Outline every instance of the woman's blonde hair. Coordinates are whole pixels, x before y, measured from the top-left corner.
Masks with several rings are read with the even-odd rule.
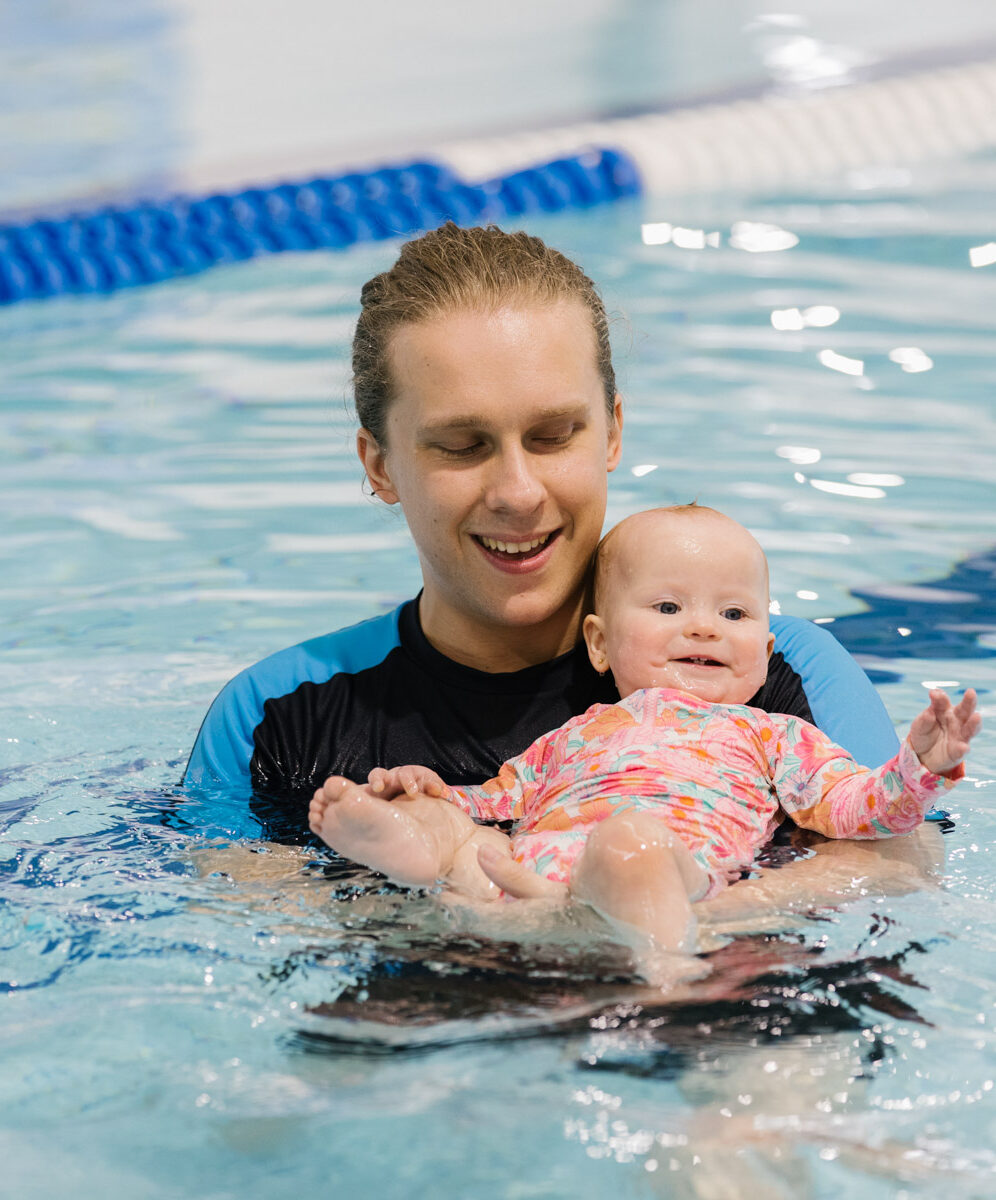
[[[509,303],[544,304],[576,300],[588,311],[594,335],[596,362],[604,387],[609,418],[613,417],[616,388],[605,307],[593,283],[575,263],[539,239],[523,232],[507,233],[492,225],[465,229],[450,222],[405,244],[394,266],[369,280],[362,289],[360,314],[353,341],[352,359],[355,405],[359,422],[383,448],[386,444],[386,416],[394,391],[387,357],[391,338],[400,326],[427,321],[446,312],[494,309]]]

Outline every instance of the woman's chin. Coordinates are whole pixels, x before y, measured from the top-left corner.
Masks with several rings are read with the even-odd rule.
[[[565,603],[558,597],[538,589],[510,597],[500,606],[500,618],[502,623],[513,628],[537,630],[562,625],[570,628],[571,643],[577,640],[577,605],[572,602]]]

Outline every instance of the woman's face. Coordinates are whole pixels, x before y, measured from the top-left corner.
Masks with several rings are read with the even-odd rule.
[[[571,301],[544,306],[512,306],[494,311],[459,311],[398,329],[389,350],[395,397],[388,412],[386,448],[361,430],[357,448],[374,488],[387,503],[401,503],[420,557],[424,583],[420,614],[425,634],[438,649],[460,662],[493,671],[513,670],[564,653],[576,642],[585,570],[600,535],[606,503],[607,475],[619,460],[621,417],[618,399],[610,425],[590,321],[581,303]]]

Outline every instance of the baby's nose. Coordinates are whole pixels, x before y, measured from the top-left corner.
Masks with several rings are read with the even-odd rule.
[[[700,638],[717,636],[717,624],[714,614],[698,611],[688,611],[685,626],[686,635]]]

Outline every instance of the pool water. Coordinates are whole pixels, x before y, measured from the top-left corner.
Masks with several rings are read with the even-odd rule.
[[[996,751],[991,683],[996,645],[996,507],[993,502],[996,268],[972,268],[968,250],[991,240],[996,160],[982,158],[790,195],[648,201],[530,224],[599,279],[611,310],[627,420],[624,462],[611,481],[609,523],[643,506],[698,498],[746,522],[768,550],[780,610],[830,622],[867,665],[900,726],[920,710],[930,681],[978,688],[987,720],[964,783],[950,797],[954,826],[936,835],[937,871],[900,895],[855,883],[850,899],[762,934],[744,929],[713,956],[713,974],[670,1007],[636,992],[587,926],[514,940],[424,896],[392,893],[367,874],[339,880],[324,856],[267,846],[240,798],[184,800],[175,788],[207,703],[232,673],[270,651],[388,609],[418,590],[418,567],[400,516],[361,494],[348,401],[348,347],[360,284],[392,259],[394,245],[264,260],[114,297],[20,305],[0,313],[3,474],[0,786],[0,1158],[5,1190],[22,1198],[300,1197],[313,1189],[351,1196],[812,1196],[991,1196],[993,1184],[994,972],[992,841]],[[720,246],[643,245],[640,224],[662,221],[721,233]],[[779,227],[799,241],[757,254],[730,243],[735,222]],[[384,1043],[342,1014],[411,1021]]]

